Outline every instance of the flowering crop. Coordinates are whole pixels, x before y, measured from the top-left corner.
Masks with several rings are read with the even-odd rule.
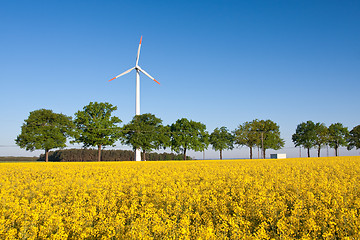
[[[324,158],[269,160],[186,161],[158,162],[110,162],[88,163],[0,163],[0,239],[360,239],[360,157],[333,157]]]

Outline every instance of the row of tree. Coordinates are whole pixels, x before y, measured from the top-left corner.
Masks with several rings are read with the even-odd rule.
[[[265,158],[267,149],[281,149],[284,145],[284,141],[280,136],[279,126],[271,120],[255,120],[241,124],[238,128],[231,132],[225,127],[216,128],[210,135],[206,130],[205,124],[183,118],[170,125],[163,126],[161,119],[150,113],[135,116],[129,123],[121,127],[121,120],[111,114],[118,108],[109,103],[90,102],[87,106],[75,113],[74,119],[63,114],[54,113],[50,110],[42,109],[31,112],[22,127],[21,133],[15,140],[20,147],[30,150],[41,149],[45,150],[45,161],[48,161],[48,152],[52,149],[65,147],[67,139],[71,138],[70,143],[81,143],[85,147],[98,147],[98,161],[101,161],[101,150],[106,146],[113,146],[118,139],[123,144],[129,145],[134,149],[141,149],[145,161],[145,153],[155,150],[169,148],[173,151],[184,154],[182,159],[186,160],[186,154],[188,150],[203,151],[211,144],[213,149],[220,152],[220,160],[224,150],[233,149],[234,145],[250,147],[250,158],[252,158],[252,150],[256,147],[261,150],[263,159]],[[302,146],[308,149],[316,145],[308,145],[309,131],[301,130],[302,122],[293,136],[293,140],[296,146]]]
[[[340,146],[347,147],[348,151],[355,147],[360,149],[360,125],[356,126],[349,132],[347,127],[345,127],[340,123],[336,123],[332,124],[328,127],[323,123],[315,123],[312,121],[308,121],[302,123],[297,126],[296,131],[292,136],[292,140],[296,147],[302,147],[308,150],[307,151],[308,157],[310,157],[310,148],[317,148],[318,157],[320,157],[320,152],[322,147],[329,146],[335,150],[335,155],[338,156],[338,150]]]
[[[222,160],[222,151],[228,149],[232,149],[234,144],[245,145],[249,147],[260,146],[265,158],[265,151],[270,148],[279,149],[284,145],[284,141],[280,137],[279,126],[270,120],[255,120],[242,125],[232,133],[225,127],[217,128],[210,135],[206,130],[205,124],[183,118],[170,125],[164,126],[161,119],[149,113],[136,116],[127,124],[121,127],[119,125],[122,121],[117,117],[111,114],[118,108],[109,103],[91,102],[81,110],[75,113],[74,119],[63,114],[55,113],[50,110],[42,109],[31,112],[21,129],[21,133],[15,140],[19,146],[28,150],[42,149],[45,150],[45,159],[47,162],[50,149],[66,147],[67,138],[71,138],[70,143],[82,143],[85,148],[90,147],[98,147],[98,161],[101,161],[101,151],[104,146],[114,146],[115,142],[119,140],[124,144],[131,146],[134,149],[141,149],[144,161],[146,153],[153,150],[169,148],[174,151],[183,153],[183,159],[186,160],[186,154],[188,150],[200,151],[206,150],[210,143],[216,151],[220,151],[220,157]]]

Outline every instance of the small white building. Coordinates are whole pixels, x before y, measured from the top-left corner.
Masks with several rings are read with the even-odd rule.
[[[270,158],[273,159],[285,159],[286,158],[286,154],[270,154]]]

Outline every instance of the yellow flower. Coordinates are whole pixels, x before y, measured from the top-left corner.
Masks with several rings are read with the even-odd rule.
[[[360,157],[332,157],[322,158],[271,160],[184,161],[153,162],[52,163],[0,163],[0,239],[190,239],[334,239],[360,239]]]

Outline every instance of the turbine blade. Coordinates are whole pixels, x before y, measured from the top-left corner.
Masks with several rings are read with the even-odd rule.
[[[154,81],[160,85],[160,83],[156,80],[149,74],[144,70],[142,69],[138,66],[138,69],[147,76]]]
[[[140,52],[142,40],[142,36],[141,36],[138,49],[136,61],[136,66],[138,66]]]
[[[109,80],[109,82],[117,78],[126,74],[130,72],[134,69],[136,68],[134,67],[124,72]]]

